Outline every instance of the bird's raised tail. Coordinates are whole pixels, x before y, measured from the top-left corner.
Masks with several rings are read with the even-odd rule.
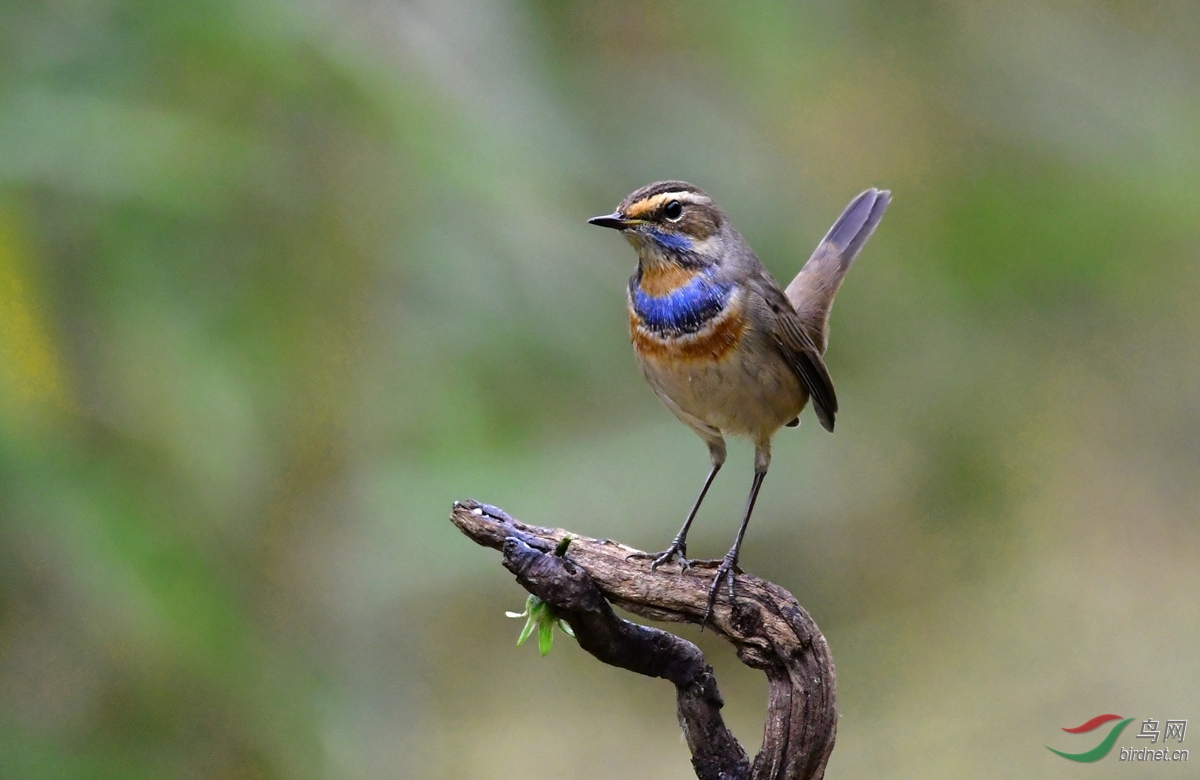
[[[799,315],[804,328],[822,353],[826,350],[828,339],[828,321],[833,301],[847,270],[879,222],[890,201],[891,192],[872,188],[858,195],[847,207],[831,228],[802,269],[786,289],[786,296]]]

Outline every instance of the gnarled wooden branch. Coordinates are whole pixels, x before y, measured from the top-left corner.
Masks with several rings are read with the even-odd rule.
[[[649,560],[627,558],[635,550],[615,542],[578,536],[565,530],[525,525],[495,507],[471,501],[455,504],[450,520],[476,543],[504,551],[504,564],[528,591],[542,599],[572,626],[581,647],[605,663],[674,682],[677,689],[677,712],[692,755],[692,764],[700,780],[805,780],[822,777],[836,737],[835,673],[826,640],[808,614],[785,589],[747,574],[737,575],[733,604],[720,597],[707,626],[733,644],[744,664],[765,672],[769,682],[768,710],[762,747],[752,764],[719,715],[722,702],[712,670],[695,644],[655,628],[638,625],[615,616],[608,602],[653,620],[701,623],[713,572],[701,562],[681,573],[675,565],[651,571]],[[573,540],[563,557],[553,554],[558,543],[568,535]]]

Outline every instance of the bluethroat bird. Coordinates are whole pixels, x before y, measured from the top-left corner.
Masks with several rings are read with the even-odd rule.
[[[691,511],[667,551],[651,555],[653,569],[675,558],[686,568],[686,538],[699,507],[726,458],[726,434],[749,437],[755,445],[754,476],[742,520],[733,545],[719,565],[710,589],[703,626],[711,612],[722,581],[727,579],[732,602],[735,569],[753,508],[770,463],[772,438],[781,427],[798,427],[800,414],[810,399],[821,426],[832,432],[838,407],[833,384],[822,358],[828,339],[828,321],[833,299],[848,268],[877,225],[890,201],[890,192],[871,188],[851,201],[794,280],[783,290],[721,209],[706,193],[683,181],[663,181],[640,188],[622,200],[614,213],[589,219],[591,224],[618,230],[635,248],[639,262],[628,284],[628,308],[632,345],[642,373],[662,403],[707,443],[712,465]]]

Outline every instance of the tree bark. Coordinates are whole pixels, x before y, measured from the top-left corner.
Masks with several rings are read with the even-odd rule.
[[[692,754],[692,765],[700,780],[804,780],[822,778],[835,741],[837,721],[834,666],[826,641],[808,613],[783,588],[747,574],[737,573],[732,605],[722,591],[706,626],[731,643],[743,663],[766,673],[769,684],[768,708],[762,747],[753,762],[723,723],[720,711],[723,704],[713,672],[697,645],[667,632],[616,617],[609,603],[651,620],[701,623],[716,562],[697,562],[681,573],[675,564],[651,571],[649,560],[627,557],[636,550],[615,542],[578,536],[561,529],[532,526],[519,522],[495,507],[470,501],[454,505],[450,520],[474,542],[503,551],[503,562],[525,589],[550,605],[556,615],[570,624],[581,647],[602,662],[642,674],[669,680],[676,685],[679,721]],[[555,555],[556,546],[567,536],[572,539],[563,556]]]

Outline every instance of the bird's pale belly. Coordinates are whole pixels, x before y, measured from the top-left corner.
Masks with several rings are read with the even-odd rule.
[[[638,362],[649,384],[676,405],[681,411],[726,434],[741,435],[756,439],[769,435],[798,416],[808,400],[806,392],[795,374],[759,334],[752,331],[744,335],[744,342],[717,360],[701,359],[685,360],[638,351]]]

